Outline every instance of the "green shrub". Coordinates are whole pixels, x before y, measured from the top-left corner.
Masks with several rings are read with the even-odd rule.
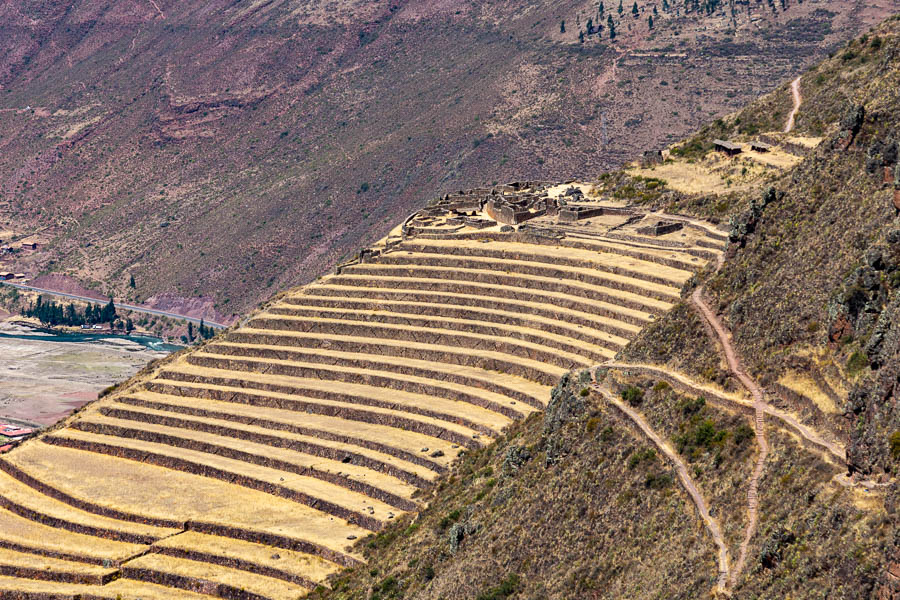
[[[601,422],[601,419],[598,417],[592,417],[587,421],[586,426],[586,433],[593,433],[597,428]]]
[[[671,386],[665,380],[659,380],[653,387],[653,391],[658,392],[662,392],[670,389]]]
[[[755,433],[753,429],[746,424],[740,424],[736,430],[733,436],[734,444],[740,447],[744,445],[750,438],[754,437]]]
[[[847,373],[852,377],[856,376],[861,371],[868,366],[868,360],[864,354],[857,350],[852,353],[847,362],[846,367]]]
[[[643,402],[644,393],[642,389],[635,386],[627,386],[621,393],[622,400],[632,406],[638,406]]]
[[[603,430],[600,435],[601,440],[607,442],[612,440],[614,435],[614,431],[611,426],[606,426]]]
[[[718,430],[711,419],[702,419],[698,415],[691,419],[690,425],[682,434],[675,436],[674,440],[678,450],[682,454],[690,458],[697,458],[701,450],[709,450],[721,446],[730,434],[727,430]]]
[[[389,531],[384,531],[378,534],[368,542],[367,546],[371,549],[384,548],[390,545],[399,535],[399,531],[393,530],[387,530]]]
[[[645,448],[645,449],[637,451],[630,455],[627,465],[629,469],[633,469],[641,463],[647,461],[651,461],[655,459],[657,453],[651,448]]]
[[[461,511],[459,509],[455,509],[447,515],[441,519],[438,526],[440,530],[445,530],[455,523],[461,515]]]
[[[399,582],[392,576],[389,576],[373,588],[372,600],[387,600],[401,597],[402,593]]]
[[[659,474],[651,473],[645,479],[645,487],[656,490],[663,489],[672,484],[673,480],[672,476],[668,473]]]
[[[894,460],[900,460],[900,430],[896,430],[889,438],[889,443],[891,455]]]
[[[579,394],[581,397],[585,397],[589,395],[590,391],[589,388],[585,387],[580,390]]]
[[[498,585],[480,593],[477,597],[477,600],[504,600],[514,594],[519,585],[519,577],[516,573],[511,573]]]
[[[700,413],[705,407],[706,402],[704,397],[699,397],[693,400],[686,399],[682,401],[681,406],[682,413],[686,416],[694,415]]]

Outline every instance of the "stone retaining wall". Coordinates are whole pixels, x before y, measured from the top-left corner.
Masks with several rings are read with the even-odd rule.
[[[380,268],[393,260],[403,261],[403,256],[388,257],[385,262],[352,266],[343,272],[348,275],[377,276],[440,279],[450,282],[467,281],[557,292],[575,296],[594,297],[597,291],[571,284],[575,282],[621,291],[669,302],[678,299],[678,289],[674,287],[666,292],[642,286],[636,281],[623,281],[605,276],[601,273],[575,272],[537,264],[517,263],[511,262],[492,265],[481,264],[476,261],[436,256],[417,260],[406,268]],[[437,262],[453,271],[437,271],[419,267],[438,266]]]
[[[413,304],[390,304],[375,301],[341,302],[333,301],[329,304],[323,299],[319,299],[308,306],[301,307],[296,304],[289,306],[280,305],[272,307],[267,311],[271,314],[305,317],[354,320],[369,319],[372,315],[359,315],[355,313],[332,309],[341,309],[384,312],[376,316],[383,318],[405,319],[410,315],[424,315],[449,319],[458,319],[474,323],[493,323],[515,327],[533,329],[569,338],[573,341],[569,346],[576,349],[572,352],[582,352],[581,348],[575,342],[580,341],[617,351],[621,346],[603,337],[592,335],[580,327],[567,327],[557,321],[539,321],[529,318],[533,312],[505,314],[491,311],[500,309],[476,310],[438,304],[421,305]]]
[[[342,319],[328,320],[324,317],[302,320],[268,317],[257,318],[248,323],[248,327],[267,331],[266,333],[238,332],[228,337],[228,341],[256,340],[250,343],[292,347],[324,347],[333,350],[355,348],[346,352],[362,352],[380,355],[412,358],[429,356],[421,359],[446,363],[479,366],[481,358],[463,350],[489,351],[510,357],[484,359],[494,365],[490,369],[521,373],[522,377],[550,385],[558,378],[557,372],[543,369],[540,365],[524,365],[516,357],[568,369],[575,361],[586,366],[605,360],[606,356],[557,340],[549,340],[522,330],[510,330],[476,322],[469,328],[459,332],[449,327],[441,327],[450,323],[414,317],[400,318],[401,322],[394,323],[398,316],[387,314],[374,314],[369,321]],[[406,341],[431,346],[428,348],[417,348],[379,343],[383,340]],[[322,335],[322,338],[290,336],[288,332],[299,332]],[[361,338],[357,340],[328,338],[333,335]],[[567,353],[572,357],[552,351],[552,347]]]
[[[280,535],[268,532],[235,527],[221,524],[193,520],[186,523],[186,531],[191,531],[249,542],[257,543],[318,556],[341,566],[351,568],[361,566],[365,563],[345,553],[333,550],[309,541]]]
[[[504,395],[539,409],[543,409],[543,404],[539,399],[491,380],[487,371],[482,378],[412,365],[395,364],[367,358],[363,355],[349,357],[325,355],[315,351],[322,347],[322,340],[303,339],[303,346],[313,350],[304,350],[300,347],[286,347],[277,351],[265,348],[256,348],[252,346],[238,347],[215,344],[206,347],[209,352],[232,356],[275,359],[309,363],[318,363],[347,368],[362,369],[419,377],[481,389]],[[462,357],[457,361],[446,361],[431,358],[444,353],[427,351],[414,352],[410,349],[380,346],[376,344],[369,346],[350,342],[344,345],[340,339],[337,344],[328,343],[328,350],[348,351],[347,347],[354,348],[348,352],[362,352],[410,358],[431,362],[449,364],[485,364],[476,357]],[[248,344],[283,345],[287,341],[274,335],[247,333],[239,332],[228,338],[229,342]],[[500,371],[500,366],[497,361],[489,363],[493,371]],[[514,370],[513,364],[506,372]]]
[[[231,600],[269,600],[267,597],[228,585],[188,576],[160,571],[153,569],[130,566],[126,564],[122,568],[122,575],[127,578],[208,595]]]
[[[394,303],[405,312],[410,313],[418,311],[454,318],[464,318],[468,315],[484,315],[483,320],[488,320],[492,314],[458,307],[470,307],[475,309],[500,310],[520,314],[524,318],[531,314],[628,338],[635,334],[629,329],[618,327],[614,324],[596,320],[592,318],[601,311],[590,313],[580,312],[576,314],[558,311],[553,304],[535,305],[528,305],[496,298],[481,296],[440,296],[413,291],[393,290],[385,290],[372,293],[369,297],[362,295],[358,297],[343,296],[309,295],[287,297],[282,301],[286,304],[326,308],[348,308],[362,310],[393,310],[387,303]],[[548,328],[548,331],[565,335],[571,335],[566,328]],[[426,307],[406,303],[427,303]],[[273,307],[271,312],[278,312],[279,307]],[[505,317],[497,316],[501,323]],[[589,342],[591,338],[579,338]]]
[[[164,528],[179,529],[184,529],[184,522],[173,520],[156,518],[109,508],[101,505],[74,497],[44,483],[33,477],[17,466],[6,460],[0,458],[0,469],[13,478],[44,495],[84,511],[113,519]]]
[[[380,530],[384,526],[381,521],[330,502],[290,488],[190,460],[148,451],[118,446],[92,441],[63,437],[53,434],[42,438],[45,443],[141,462],[191,474],[217,479],[287,499],[321,511],[373,532]]]
[[[419,488],[429,487],[430,482],[410,472],[360,453],[311,443],[305,441],[240,429],[217,424],[180,418],[174,416],[147,413],[120,408],[105,406],[99,410],[102,415],[114,418],[208,433],[225,437],[229,437],[274,447],[289,449],[306,454],[336,461],[341,463],[345,461],[387,474]]]
[[[82,534],[118,541],[148,545],[154,543],[158,538],[148,535],[139,534],[86,525],[40,512],[36,510],[14,502],[6,497],[0,496],[0,507],[5,509],[24,518],[52,527]]]
[[[357,406],[373,406],[404,413],[416,414],[463,426],[481,434],[492,436],[497,434],[488,427],[458,416],[438,412],[422,407],[414,407],[389,403],[337,393],[320,394],[321,399],[347,403],[352,406],[336,406],[299,399],[288,399],[269,397],[262,395],[211,389],[190,387],[151,381],[147,386],[150,391],[177,396],[200,398],[316,414],[398,428],[446,440],[470,448],[477,448],[479,444],[468,436],[433,424],[402,416],[366,410]],[[251,389],[274,391],[280,393],[297,394],[299,389],[267,384],[265,388],[246,386]],[[129,398],[128,403],[149,407],[144,400]],[[203,377],[193,378],[182,378],[183,381],[203,383]],[[304,395],[313,398],[317,390],[303,390]],[[340,400],[330,396],[344,396]]]
[[[358,446],[393,456],[401,460],[424,467],[438,474],[447,473],[447,468],[429,459],[401,449],[374,441],[339,434],[329,431],[304,427],[283,422],[225,412],[208,410],[195,406],[185,406],[140,400],[144,405],[135,404],[127,399],[121,399],[122,404],[133,406],[142,406],[149,409],[257,426],[278,431],[284,431],[301,435]],[[110,408],[110,416],[124,415],[127,411],[122,409]],[[406,471],[395,467],[398,478],[404,479]],[[415,485],[418,480],[415,475],[410,474],[410,483]],[[334,449],[335,456],[340,456],[340,450]],[[307,448],[302,443],[300,447]]]
[[[73,425],[73,429],[95,434],[132,439],[201,452],[303,476],[318,479],[381,501],[399,510],[408,511],[416,510],[419,505],[407,499],[372,485],[345,476],[282,460],[206,441],[196,440],[176,435],[135,428],[88,421],[79,421]]]
[[[86,564],[101,565],[107,564],[107,559],[80,554],[75,554],[57,551],[32,545],[25,545],[10,541],[0,539],[0,548],[34,555]],[[118,561],[108,561],[112,564],[118,567]]]
[[[656,311],[642,302],[624,299],[620,296],[599,290],[579,290],[579,294],[570,294],[571,290],[567,285],[548,285],[549,291],[561,293],[563,297],[546,297],[541,294],[542,288],[518,287],[507,283],[512,278],[503,278],[496,274],[487,274],[488,277],[471,279],[471,283],[486,284],[491,287],[472,285],[467,281],[448,281],[437,278],[427,278],[420,275],[418,280],[401,277],[380,280],[349,278],[341,276],[330,279],[328,284],[365,288],[374,287],[465,294],[481,295],[488,293],[497,297],[539,302],[543,300],[552,304],[585,312],[597,311],[596,305],[583,302],[582,299],[597,301],[645,312],[652,313]],[[336,292],[311,286],[306,293],[327,295],[332,294],[344,295],[344,291]],[[625,320],[630,317],[610,311],[608,315]],[[631,320],[637,324],[645,324],[636,320]]]
[[[430,254],[445,257],[480,257],[506,261],[525,261],[535,263],[544,263],[553,265],[592,269],[665,285],[680,287],[682,282],[665,278],[661,276],[622,266],[601,264],[595,261],[571,257],[539,254],[525,254],[508,250],[493,248],[489,245],[474,248],[466,246],[438,247],[413,242],[404,244],[397,249],[424,254]],[[415,258],[396,253],[389,253],[381,258],[379,262],[393,264],[404,264],[401,258],[410,262]],[[617,252],[599,252],[594,248],[599,260],[606,254],[620,254]],[[640,259],[653,264],[663,264],[658,260]],[[672,268],[685,268],[681,266]]]
[[[294,377],[353,383],[444,398],[477,406],[505,416],[511,419],[522,418],[524,414],[508,406],[499,404],[475,394],[450,389],[434,384],[396,378],[387,373],[382,374],[351,372],[346,372],[335,369],[325,369],[302,365],[290,365],[250,359],[234,360],[222,357],[209,355],[193,355],[187,360],[192,364],[214,368],[236,371],[264,372],[270,374]]]
[[[53,569],[41,569],[33,567],[0,564],[0,576],[16,577],[35,580],[92,585],[104,585],[117,578],[119,574],[119,570],[111,570],[102,574],[92,574],[74,571],[64,571]]]
[[[314,589],[318,585],[307,578],[293,574],[289,572],[233,557],[228,557],[186,549],[174,547],[153,547],[152,552],[163,555],[206,563],[249,572],[255,574],[274,578],[289,582],[310,590]]]

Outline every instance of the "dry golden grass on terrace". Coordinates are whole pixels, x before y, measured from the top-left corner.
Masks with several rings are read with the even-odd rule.
[[[769,151],[761,152],[753,150],[749,142],[741,144],[742,148],[741,152],[735,156],[729,156],[714,150],[709,151],[699,159],[677,157],[670,154],[663,164],[642,168],[633,166],[625,171],[631,175],[664,179],[669,187],[680,192],[694,194],[721,194],[753,188],[784,171],[791,169],[802,161],[803,157],[780,146],[773,146]],[[809,148],[815,147],[821,140],[817,138],[785,138],[786,142]]]
[[[72,556],[81,556],[93,560],[105,560],[115,561],[137,554],[147,547],[142,544],[114,541],[52,527],[33,521],[4,509],[0,509],[0,543],[14,544],[20,547],[34,547],[38,541],[45,550]]]
[[[815,381],[801,373],[797,372],[789,372],[780,378],[777,382],[800,395],[812,400],[821,411],[827,414],[839,414],[840,410],[835,403],[819,386]]]
[[[501,223],[486,223],[484,206],[464,215],[432,206],[415,224],[427,233],[419,236],[400,227],[341,272],[279,297],[231,332],[172,360],[71,417],[63,426],[6,454],[7,472],[0,472],[0,496],[10,511],[0,510],[0,543],[19,544],[16,551],[0,552],[0,564],[19,577],[0,579],[0,589],[106,597],[189,598],[200,588],[210,597],[297,598],[333,572],[362,561],[353,544],[424,501],[422,492],[463,452],[490,442],[511,423],[545,407],[552,386],[565,372],[610,360],[628,340],[679,300],[681,286],[722,248],[723,233],[698,222],[648,235],[668,215],[652,214],[636,220],[624,202],[609,203],[613,216],[559,223],[540,206],[566,207],[555,198],[575,198],[598,215],[607,209],[591,185],[563,186],[544,195],[540,186],[527,188],[529,228],[501,234]],[[36,572],[61,572],[61,578],[94,577],[94,585],[34,581]],[[511,204],[495,209],[516,212],[519,195],[508,191]]]

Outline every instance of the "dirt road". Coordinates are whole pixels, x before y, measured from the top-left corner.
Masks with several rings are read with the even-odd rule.
[[[791,88],[794,106],[788,117],[784,130],[784,133],[788,133],[793,130],[795,123],[795,118],[800,107],[802,100],[801,94],[799,89],[800,81],[799,75],[791,84]]]
[[[199,324],[201,319],[191,317],[141,306],[127,304],[119,302],[114,302],[115,308],[140,313],[167,317]],[[13,283],[8,281],[0,281],[0,284],[24,290],[32,291],[63,298],[77,300],[95,304],[102,301],[94,298],[44,289],[26,285]],[[204,324],[215,329],[223,329],[228,327],[227,325],[208,321],[204,321]]]

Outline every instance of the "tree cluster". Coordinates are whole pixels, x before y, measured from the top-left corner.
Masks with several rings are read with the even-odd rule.
[[[109,323],[111,328],[118,316],[112,299],[104,306],[97,304],[89,304],[82,310],[78,309],[72,302],[67,305],[45,300],[42,295],[30,306],[22,310],[23,316],[37,318],[43,325],[55,326],[59,325],[72,326],[92,325],[103,323]]]
[[[198,341],[211,338],[215,335],[215,331],[213,327],[206,326],[204,321],[202,318],[196,330],[195,329],[192,322],[188,322],[187,331],[187,335],[181,336],[183,343],[192,343],[196,340]]]

